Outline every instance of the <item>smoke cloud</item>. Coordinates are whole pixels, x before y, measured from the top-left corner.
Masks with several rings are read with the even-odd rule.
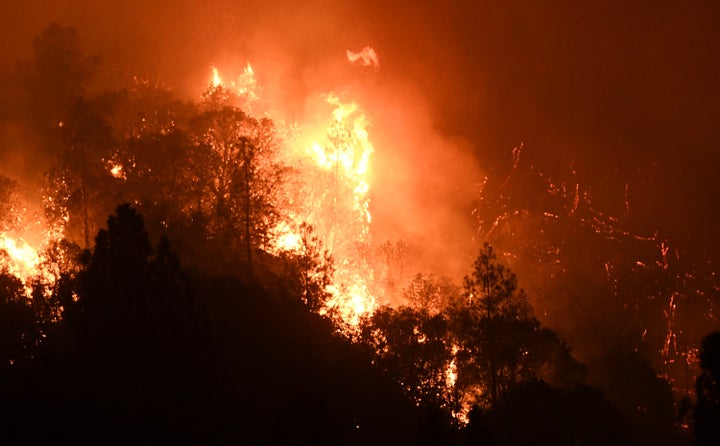
[[[523,162],[555,181],[571,169],[596,208],[615,216],[627,215],[645,233],[662,232],[677,246],[717,265],[720,234],[716,229],[720,211],[715,202],[720,180],[715,171],[718,164],[720,81],[720,6],[715,2],[695,2],[691,5],[619,4],[586,5],[564,0],[550,9],[544,2],[452,2],[440,8],[436,2],[355,1],[338,3],[319,1],[108,1],[72,0],[63,2],[6,2],[0,8],[2,37],[7,47],[0,70],[0,173],[39,183],[46,151],[23,123],[17,64],[32,57],[32,39],[53,21],[77,29],[87,55],[99,55],[102,60],[91,86],[96,91],[129,86],[135,77],[161,82],[186,99],[197,99],[211,78],[211,65],[219,68],[231,78],[242,73],[249,61],[279,120],[312,124],[317,119],[319,98],[330,92],[354,98],[371,117],[371,138],[377,150],[372,159],[372,189],[373,239],[378,242],[403,239],[420,248],[410,270],[430,270],[460,278],[469,266],[477,247],[474,206],[482,187],[498,187],[513,167],[512,149],[523,145]],[[518,232],[517,237],[527,237],[531,230]]]

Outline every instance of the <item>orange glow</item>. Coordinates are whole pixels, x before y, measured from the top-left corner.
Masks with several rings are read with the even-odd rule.
[[[365,260],[358,252],[358,246],[369,243],[369,227],[371,220],[369,209],[369,159],[375,149],[369,139],[369,120],[356,102],[341,100],[338,96],[331,94],[324,99],[333,107],[326,132],[326,139],[322,142],[315,141],[304,152],[314,162],[314,166],[326,172],[327,183],[318,186],[323,189],[316,196],[323,197],[332,196],[332,205],[320,212],[311,208],[302,216],[315,227],[326,228],[324,242],[335,259],[336,268],[333,286],[328,290],[332,296],[326,305],[339,313],[344,322],[355,326],[362,315],[373,312],[376,306],[376,300],[369,290],[374,273]]]
[[[284,143],[282,157],[291,161],[309,190],[290,191],[292,205],[285,218],[274,230],[275,236],[267,250],[272,253],[288,252],[303,253],[303,240],[297,229],[304,222],[315,228],[319,239],[334,259],[335,270],[331,285],[326,290],[331,296],[321,314],[338,314],[344,324],[357,325],[360,316],[374,311],[377,301],[370,291],[374,273],[359,248],[369,244],[369,227],[371,219],[368,194],[370,190],[370,159],[374,150],[369,133],[370,122],[358,103],[330,93],[321,98],[324,103],[318,105],[327,112],[325,121],[315,125],[294,124],[300,135],[296,144]],[[213,67],[211,85],[215,88],[223,87],[244,100],[244,106],[252,105],[258,98],[258,89],[254,71],[249,63],[236,81],[227,82],[222,79],[218,70]],[[314,140],[309,135],[324,135],[321,139]],[[313,141],[306,145],[301,141]]]
[[[213,77],[211,83],[214,88],[215,88],[219,87],[222,83],[222,81],[219,75],[219,73],[216,67],[212,67],[213,75]]]
[[[117,164],[112,162],[108,162],[109,169],[110,173],[114,178],[119,179],[125,180],[127,179],[126,175],[124,171],[124,166],[120,164]]]
[[[302,238],[299,234],[292,232],[286,232],[280,234],[277,238],[275,245],[278,251],[300,252],[302,245]]]
[[[228,81],[222,78],[219,71],[216,67],[211,67],[212,71],[212,77],[210,84],[213,89],[221,87],[227,90],[242,100],[243,111],[251,113],[253,104],[258,100],[257,82],[255,76],[252,66],[248,63],[241,74],[234,80]]]
[[[33,246],[21,237],[5,233],[0,233],[0,268],[21,281],[25,289],[25,294],[29,299],[32,295],[32,286],[37,283],[46,287],[55,282],[57,277],[57,272],[52,270],[50,266],[46,265],[42,251],[52,240],[60,238],[49,230],[42,234],[43,239],[38,246]]]
[[[24,240],[12,238],[5,233],[0,236],[0,249],[6,252],[8,256],[5,266],[7,267],[9,273],[22,280],[24,283],[29,281],[39,273],[38,267],[41,261],[37,250],[28,245]]]

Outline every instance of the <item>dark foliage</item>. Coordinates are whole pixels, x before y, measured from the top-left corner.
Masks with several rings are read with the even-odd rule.
[[[272,292],[230,276],[212,276],[202,272],[187,276],[164,238],[153,250],[140,215],[131,207],[123,204],[108,221],[108,228],[99,231],[94,249],[83,254],[83,267],[74,280],[58,286],[61,300],[67,305],[62,323],[54,325],[35,360],[4,370],[0,389],[6,403],[17,409],[2,423],[9,438],[97,444],[155,441],[249,444],[411,444],[418,424],[417,411],[392,381],[371,366],[370,356],[362,349],[333,334],[334,328],[328,320],[310,312],[298,296]]]
[[[0,368],[6,367],[30,356],[36,335],[35,315],[27,300],[22,282],[12,275],[5,271],[0,271]]]
[[[597,385],[617,408],[632,429],[635,441],[639,445],[658,446],[679,444],[680,440],[674,426],[677,414],[671,388],[667,381],[659,377],[647,359],[631,345],[618,343],[608,347],[600,357],[598,363],[589,367],[593,372],[589,380],[593,385]]]
[[[720,332],[713,332],[704,338],[701,345],[700,358],[701,373],[696,380],[696,392],[697,402],[693,414],[695,435],[698,446],[713,445],[720,444]]]
[[[522,445],[537,444],[561,446],[566,445],[612,445],[617,446],[634,444],[630,429],[620,415],[599,391],[584,386],[573,390],[558,390],[541,381],[526,381],[503,394],[497,402],[488,412],[484,419],[498,445]],[[476,428],[471,425],[469,429]]]

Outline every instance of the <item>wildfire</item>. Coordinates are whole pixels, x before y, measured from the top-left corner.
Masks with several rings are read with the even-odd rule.
[[[115,178],[118,179],[126,180],[127,179],[126,174],[124,170],[124,166],[122,164],[118,164],[111,161],[108,164],[110,174]]]
[[[299,234],[292,232],[285,232],[280,234],[277,238],[275,245],[278,251],[284,251],[299,252],[301,249],[302,238]]]
[[[8,258],[5,265],[9,273],[21,279],[24,283],[28,282],[39,273],[38,267],[40,263],[40,257],[36,249],[27,244],[24,240],[12,238],[6,234],[0,235],[0,249],[7,253]]]
[[[13,236],[6,233],[1,233],[0,238],[0,269],[20,280],[24,287],[26,295],[29,299],[32,295],[32,286],[37,283],[48,285],[54,283],[56,279],[56,273],[44,264],[45,259],[41,253],[43,248],[34,247],[22,238],[18,236]],[[44,234],[45,240],[41,242],[41,246],[47,245],[52,237],[49,231]]]
[[[219,70],[215,67],[211,67],[212,71],[212,78],[210,84],[214,90],[222,87],[238,97],[243,99],[245,107],[250,108],[258,101],[259,97],[257,89],[258,89],[254,71],[251,65],[248,63],[236,80],[226,81],[220,76]],[[251,113],[254,110],[244,110]]]
[[[368,180],[370,155],[375,151],[368,133],[369,121],[356,102],[344,102],[337,96],[331,94],[326,97],[326,102],[334,107],[324,143],[314,142],[305,152],[314,162],[315,166],[329,173],[328,182],[319,186],[323,189],[316,196],[331,196],[329,206],[321,208],[322,212],[305,215],[309,219],[315,219],[312,223],[326,228],[325,243],[330,249],[336,263],[335,285],[329,290],[332,296],[327,306],[338,311],[345,322],[356,325],[361,315],[374,312],[376,301],[368,290],[373,277],[373,271],[359,252],[359,248],[369,244],[369,226],[371,221],[368,194],[370,188]]]
[[[298,203],[275,229],[275,238],[268,250],[274,253],[285,251],[303,253],[303,240],[297,229],[304,223],[314,227],[324,247],[328,249],[334,260],[335,270],[331,285],[326,290],[331,296],[321,313],[338,314],[343,322],[353,326],[358,323],[360,316],[375,311],[376,301],[369,291],[374,272],[362,254],[369,243],[369,227],[371,220],[368,194],[370,189],[369,176],[370,157],[374,151],[369,135],[369,120],[356,101],[341,99],[338,95],[330,93],[321,98],[330,107],[324,127],[315,128],[297,123],[296,127],[300,134],[299,141],[313,141],[304,135],[325,135],[309,144],[285,144],[283,157],[291,160],[305,181],[309,190],[297,191],[291,202]],[[255,74],[249,63],[239,78],[230,82],[223,81],[217,68],[212,67],[211,88],[225,88],[252,104],[258,98]],[[374,51],[370,49],[357,57],[378,61]],[[352,63],[355,53],[348,52],[348,57]]]

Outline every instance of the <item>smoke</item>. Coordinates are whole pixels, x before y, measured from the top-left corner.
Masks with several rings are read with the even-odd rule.
[[[15,64],[32,57],[32,39],[53,21],[77,28],[86,55],[98,54],[103,59],[91,86],[95,91],[129,86],[135,77],[161,82],[186,99],[196,100],[209,81],[213,65],[230,78],[239,76],[250,62],[278,120],[311,124],[320,120],[322,97],[331,92],[355,99],[371,119],[370,137],[377,150],[371,159],[373,242],[405,240],[416,249],[409,271],[433,271],[459,279],[470,265],[475,252],[476,219],[470,216],[482,184],[499,185],[512,167],[512,149],[523,143],[523,162],[556,181],[572,166],[576,179],[592,198],[593,206],[613,216],[629,214],[634,227],[650,234],[657,230],[678,245],[717,265],[720,234],[715,228],[720,212],[715,203],[720,180],[717,175],[720,110],[720,30],[718,5],[710,2],[683,6],[607,4],[591,6],[565,1],[550,9],[541,2],[453,2],[440,8],[435,2],[348,1],[163,1],[158,2],[73,0],[62,2],[6,2],[1,8],[3,40],[9,43],[1,66],[0,173],[39,184],[48,151],[24,123]],[[552,303],[553,320],[567,333],[576,332],[570,302],[579,298],[572,290]],[[533,237],[533,225],[508,235],[508,246]],[[584,314],[605,314],[602,299],[585,300]],[[567,282],[594,284],[583,274]],[[522,208],[541,204],[519,198]],[[533,189],[530,181],[518,189]],[[586,285],[567,285],[574,290]]]
[[[354,64],[358,64],[362,66],[370,67],[379,68],[379,60],[377,55],[373,48],[366,46],[361,50],[356,52],[349,50],[346,51],[347,57],[350,63]]]

